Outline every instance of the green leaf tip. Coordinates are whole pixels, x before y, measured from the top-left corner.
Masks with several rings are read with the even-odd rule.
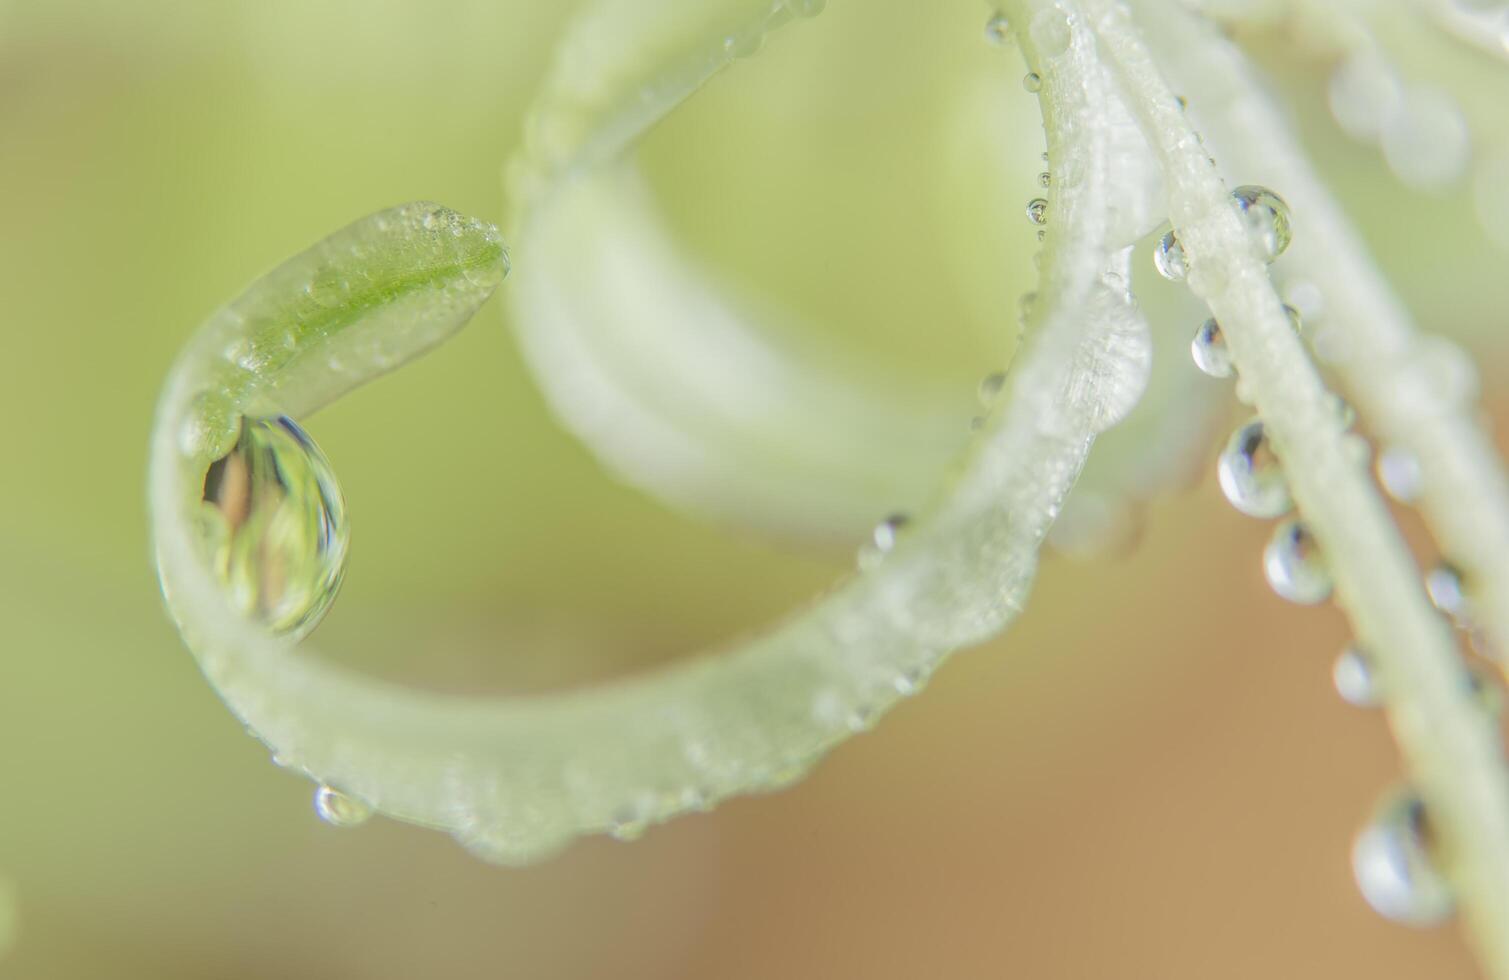
[[[184,451],[198,459],[221,456],[233,442],[242,413],[305,415],[363,383],[392,370],[446,340],[473,316],[509,272],[508,252],[495,226],[430,201],[406,203],[363,217],[273,269],[206,322],[174,376],[196,380],[198,404],[184,432]]]

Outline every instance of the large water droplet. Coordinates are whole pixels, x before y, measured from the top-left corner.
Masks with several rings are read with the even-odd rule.
[[[1295,520],[1289,520],[1278,526],[1264,552],[1263,562],[1266,578],[1274,592],[1282,598],[1300,604],[1316,604],[1328,598],[1332,590],[1332,581],[1327,564],[1315,540],[1303,523]]]
[[[339,791],[327,785],[320,785],[314,793],[314,806],[317,814],[325,822],[335,827],[346,828],[358,826],[368,821],[373,814],[373,810],[367,803]]]
[[[1375,813],[1369,825],[1360,832],[1352,848],[1353,871],[1360,891],[1376,912],[1388,919],[1413,926],[1432,926],[1446,921],[1453,912],[1454,900],[1449,884],[1436,866],[1430,852],[1430,832],[1423,803],[1413,791],[1405,790],[1390,795]]]
[[[1332,673],[1333,684],[1339,695],[1347,702],[1358,707],[1376,707],[1382,702],[1376,675],[1369,655],[1354,645],[1346,648],[1339,654],[1333,666]]]
[[[1286,478],[1266,436],[1264,425],[1260,419],[1254,419],[1236,430],[1219,458],[1217,472],[1220,485],[1228,501],[1238,510],[1253,517],[1270,518],[1281,516],[1290,510],[1292,502]]]
[[[1197,367],[1207,375],[1217,378],[1226,378],[1231,376],[1234,370],[1231,356],[1224,337],[1216,320],[1212,318],[1206,320],[1198,330],[1191,344],[1191,355]]]
[[[1290,217],[1288,206],[1278,195],[1264,187],[1253,185],[1243,185],[1232,191],[1232,200],[1243,219],[1251,239],[1264,261],[1271,263],[1287,249],[1291,240]]]
[[[301,636],[313,629],[332,604],[343,577],[350,538],[343,498],[329,462],[306,432],[286,416],[267,419],[244,419],[238,440],[227,454],[210,465],[204,478],[205,528],[212,566],[236,608],[277,632]]]
[[[1185,253],[1174,232],[1171,230],[1164,234],[1155,247],[1153,258],[1156,269],[1166,279],[1172,281],[1182,281],[1187,275],[1188,271]]]

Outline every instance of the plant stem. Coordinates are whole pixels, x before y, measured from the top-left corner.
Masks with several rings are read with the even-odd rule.
[[[1165,165],[1172,221],[1190,264],[1189,284],[1215,314],[1287,472],[1295,500],[1332,566],[1339,601],[1377,665],[1389,719],[1415,787],[1423,799],[1469,933],[1486,970],[1494,977],[1509,977],[1509,800],[1497,731],[1469,694],[1453,638],[1424,595],[1418,570],[1375,488],[1345,450],[1343,425],[1328,402],[1326,390],[1290,326],[1261,259],[1257,257],[1204,146],[1157,68],[1124,7],[1109,0],[1090,0],[1098,33],[1148,137]]]

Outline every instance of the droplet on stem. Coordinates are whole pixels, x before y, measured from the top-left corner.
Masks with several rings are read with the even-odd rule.
[[[1228,501],[1238,510],[1253,517],[1272,518],[1281,516],[1291,510],[1292,502],[1287,480],[1267,438],[1264,425],[1260,419],[1254,419],[1238,429],[1229,440],[1218,461],[1217,471],[1218,481]]]
[[[1401,503],[1411,503],[1417,499],[1421,490],[1422,476],[1419,460],[1415,454],[1401,447],[1389,447],[1377,456],[1376,473],[1381,486],[1392,498]]]
[[[1154,263],[1157,270],[1168,281],[1182,281],[1188,273],[1185,251],[1172,230],[1171,230],[1164,234],[1155,247],[1154,254]]]
[[[364,802],[322,783],[316,790],[314,796],[314,805],[317,815],[326,823],[339,828],[348,828],[358,826],[367,822],[373,814],[372,808]]]
[[[1334,687],[1343,700],[1355,706],[1369,708],[1378,706],[1382,701],[1375,672],[1369,655],[1354,644],[1345,648],[1338,656],[1333,666],[1332,675]]]
[[[1200,327],[1191,343],[1191,355],[1195,364],[1203,373],[1215,378],[1228,378],[1233,374],[1234,368],[1231,355],[1217,321],[1212,318],[1206,320]]]
[[[350,539],[343,497],[330,463],[305,431],[285,415],[267,419],[245,419],[232,450],[209,466],[204,479],[205,527],[211,565],[235,608],[276,632],[303,636],[315,627],[334,601],[343,577]]]
[[[1303,523],[1296,520],[1290,520],[1278,525],[1264,552],[1264,571],[1270,587],[1282,598],[1298,604],[1316,604],[1328,598],[1332,590],[1332,579],[1326,562],[1315,540]]]
[[[1043,198],[1034,198],[1027,203],[1026,210],[1027,217],[1033,224],[1041,226],[1047,224],[1047,217],[1048,201]]]
[[[1431,853],[1431,834],[1423,802],[1411,789],[1392,793],[1376,811],[1368,826],[1360,832],[1353,845],[1352,860],[1355,879],[1365,899],[1376,912],[1392,921],[1419,927],[1438,925],[1450,917],[1454,908],[1454,898],[1449,884],[1435,863]]]
[[[1232,191],[1231,198],[1246,226],[1252,242],[1265,262],[1273,262],[1287,249],[1291,240],[1290,215],[1287,204],[1275,192],[1257,185],[1243,185]]]

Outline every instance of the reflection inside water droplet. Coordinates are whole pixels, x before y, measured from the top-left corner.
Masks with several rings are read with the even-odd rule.
[[[1206,320],[1198,330],[1191,344],[1191,355],[1197,367],[1206,375],[1216,378],[1226,378],[1231,376],[1234,370],[1231,356],[1224,337],[1216,320],[1212,318]]]
[[[344,573],[350,537],[343,498],[330,463],[312,440],[292,419],[283,417],[243,420],[240,436],[230,451],[210,465],[203,480],[203,527],[211,565],[236,609],[278,632],[302,637],[315,627],[333,602]]]
[[[1155,247],[1154,254],[1154,263],[1157,270],[1165,279],[1172,281],[1182,281],[1186,276],[1188,271],[1184,249],[1172,230],[1164,234]]]

